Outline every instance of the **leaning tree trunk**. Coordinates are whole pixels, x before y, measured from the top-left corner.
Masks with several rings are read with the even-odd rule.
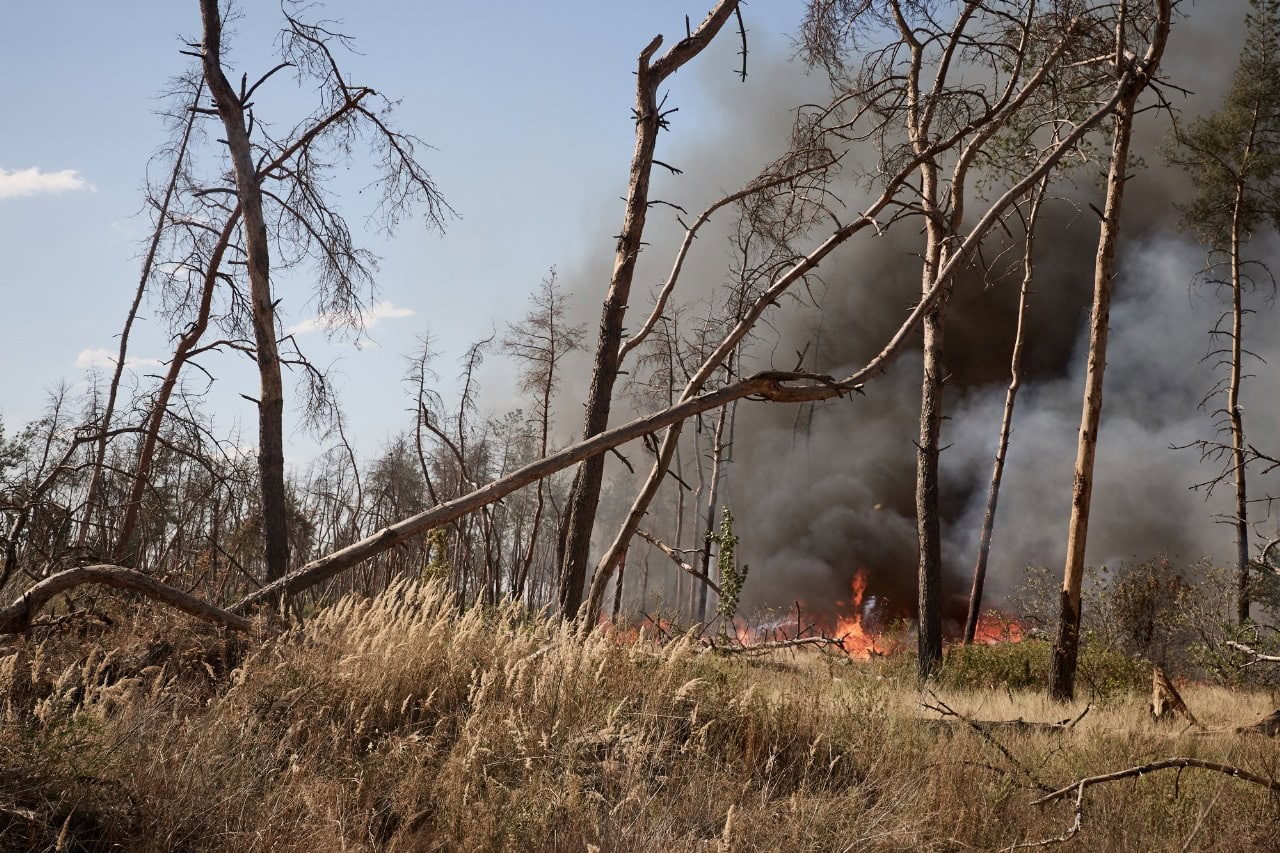
[[[226,133],[242,215],[246,247],[252,317],[260,382],[258,458],[265,544],[266,579],[270,582],[283,577],[287,571],[289,554],[285,502],[283,436],[283,398],[280,362],[277,349],[276,324],[270,281],[270,254],[263,209],[263,198],[245,120],[245,108],[221,69],[222,24],[217,0],[200,0],[204,38],[203,63],[205,77]]]
[[[1002,476],[1009,444],[1016,398],[1021,384],[1021,359],[1024,343],[1026,307],[1034,274],[1034,235],[1039,212],[1048,184],[1047,175],[1038,190],[1032,197],[1026,223],[1023,264],[1023,277],[1019,294],[1015,335],[1010,365],[1010,375],[987,502],[980,536],[963,641],[966,646],[973,643],[980,611]]]
[[[706,47],[738,6],[737,0],[721,0],[694,33],[678,43],[656,62],[649,62],[663,41],[659,35],[639,55],[636,88],[636,143],[630,170],[630,179],[622,230],[618,239],[609,289],[603,306],[598,343],[586,407],[583,438],[590,438],[603,432],[608,426],[614,386],[617,378],[624,318],[638,255],[641,249],[649,200],[648,193],[657,136],[663,122],[659,109],[657,91],[663,81]],[[584,461],[574,480],[568,502],[561,552],[560,607],[562,616],[573,619],[578,613],[584,596],[592,533],[600,497],[604,465],[603,455]]]
[[[123,521],[115,545],[116,560],[125,565],[135,565],[137,538],[136,533],[145,491],[150,481],[150,474],[168,405],[177,386],[182,370],[207,329],[215,290],[220,273],[222,262],[234,231],[240,219],[240,208],[236,207],[224,225],[210,255],[204,277],[200,302],[195,319],[180,338],[161,384],[157,390],[141,441]]]
[[[101,488],[108,440],[126,360],[132,327],[136,319],[151,276],[160,242],[165,232],[170,207],[183,167],[196,118],[199,114],[197,109],[203,88],[203,81],[196,88],[188,118],[178,145],[170,178],[158,208],[156,222],[142,267],[137,288],[122,330],[116,361],[99,427],[99,434],[95,444],[92,467],[83,516],[76,544],[79,549],[85,546],[92,527],[92,521]]]
[[[1072,505],[1057,634],[1052,652],[1049,681],[1050,696],[1063,702],[1073,699],[1081,617],[1081,596],[1085,553],[1100,419],[1116,251],[1136,102],[1157,68],[1169,34],[1170,0],[1158,0],[1158,16],[1153,37],[1145,57],[1134,65],[1132,82],[1115,108],[1113,145],[1096,259],[1087,370],[1074,479]],[[1117,62],[1129,62],[1118,45]]]

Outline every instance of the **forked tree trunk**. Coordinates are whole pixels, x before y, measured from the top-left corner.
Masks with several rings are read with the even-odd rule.
[[[1090,325],[1090,342],[1073,489],[1072,504],[1058,626],[1052,653],[1049,682],[1050,696],[1064,702],[1073,698],[1079,643],[1082,582],[1101,409],[1115,259],[1136,101],[1157,69],[1169,34],[1170,0],[1157,0],[1158,17],[1151,43],[1131,85],[1115,108],[1113,145],[1095,267],[1094,294]],[[1127,61],[1118,45],[1117,62]]]
[[[283,400],[281,370],[277,347],[276,324],[270,281],[270,253],[263,208],[263,198],[245,120],[245,108],[222,71],[221,62],[222,25],[217,0],[200,0],[203,29],[203,63],[205,78],[226,133],[243,220],[253,325],[260,382],[258,405],[259,423],[258,457],[265,546],[266,580],[272,582],[284,576],[288,567],[289,552],[285,503],[283,437]]]
[[[1023,264],[1024,273],[1019,294],[1015,336],[1011,358],[1010,375],[987,502],[980,536],[963,641],[966,646],[973,643],[980,611],[1001,481],[1011,434],[1011,427],[1016,399],[1021,383],[1020,363],[1024,344],[1025,318],[1028,299],[1034,275],[1034,239],[1037,220],[1048,182],[1047,176],[1031,199],[1026,225]]]
[[[598,435],[608,427],[614,386],[617,378],[624,319],[638,255],[641,250],[649,199],[648,194],[657,136],[664,119],[660,116],[657,91],[662,82],[705,48],[738,6],[738,0],[720,0],[696,31],[678,43],[656,62],[649,62],[663,41],[659,35],[641,53],[638,61],[635,104],[636,142],[630,169],[629,186],[622,229],[618,240],[610,285],[603,307],[583,430],[583,439]],[[604,458],[598,455],[581,464],[569,496],[561,551],[560,610],[565,619],[577,616],[584,596],[592,533],[601,492]]]

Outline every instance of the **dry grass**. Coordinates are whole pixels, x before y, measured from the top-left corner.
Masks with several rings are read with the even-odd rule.
[[[1145,715],[1145,696],[1114,695],[1067,734],[999,734],[999,745],[963,726],[921,725],[920,693],[898,667],[858,666],[812,654],[751,661],[708,656],[690,642],[621,644],[601,634],[580,642],[564,629],[510,610],[456,614],[436,587],[401,586],[371,602],[345,601],[290,632],[256,639],[251,656],[200,628],[177,628],[163,617],[78,640],[27,641],[0,651],[0,850],[61,849],[200,850],[505,850],[698,851],[759,850],[985,850],[1060,834],[1072,822],[1071,802],[1029,808],[1041,788],[1171,755],[1192,756],[1235,764],[1273,779],[1280,775],[1280,744],[1226,733],[1192,737],[1175,724],[1153,725]],[[1213,773],[1166,772],[1090,789],[1082,832],[1062,850],[1269,850],[1280,845],[1280,800],[1257,787]],[[986,719],[1054,720],[1072,714],[1033,692],[949,689],[938,695],[959,712]],[[1274,697],[1189,686],[1184,698],[1211,728],[1250,722],[1275,709]]]

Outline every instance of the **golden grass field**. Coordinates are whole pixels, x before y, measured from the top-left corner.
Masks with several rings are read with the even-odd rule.
[[[1077,716],[1086,705],[1057,706],[1037,692],[942,685],[922,695],[911,659],[861,663],[821,652],[778,652],[762,658],[708,653],[693,641],[623,643],[600,632],[582,641],[569,628],[509,610],[457,614],[438,587],[401,584],[373,601],[348,600],[283,633],[264,627],[250,641],[228,639],[155,612],[131,610],[114,627],[38,636],[0,647],[0,850],[491,851],[994,851],[1065,835],[1075,819],[1075,794],[1041,807],[1030,802],[1077,779],[1175,756],[1232,764],[1268,780],[1280,779],[1280,742],[1231,731],[1280,707],[1277,695],[1186,684],[1181,692],[1208,732],[1149,719],[1145,693],[1124,689],[1104,695],[1070,731],[978,731],[956,716],[946,723],[920,703],[942,704],[973,720],[1056,721]],[[1280,794],[1218,772],[1171,769],[1086,789],[1079,831],[1066,841],[1028,848],[1095,851],[1280,850]]]

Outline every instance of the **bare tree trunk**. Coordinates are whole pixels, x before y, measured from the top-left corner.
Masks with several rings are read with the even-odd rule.
[[[1108,176],[1106,198],[1096,260],[1088,361],[1074,480],[1072,505],[1058,627],[1051,660],[1049,692],[1056,700],[1067,701],[1073,698],[1081,616],[1081,596],[1085,554],[1101,408],[1115,259],[1136,101],[1156,71],[1168,37],[1170,20],[1170,0],[1157,0],[1158,17],[1150,46],[1130,85],[1115,108],[1113,146]],[[1122,35],[1124,24],[1123,15],[1117,25],[1116,67],[1120,71],[1132,61],[1125,56]]]
[[[964,645],[973,643],[981,605],[1001,481],[1011,434],[1011,428],[1016,399],[1021,383],[1020,363],[1024,345],[1025,317],[1030,289],[1034,276],[1034,235],[1040,207],[1049,182],[1047,176],[1031,199],[1026,224],[1023,263],[1023,274],[1018,303],[1015,338],[1011,357],[1010,374],[990,486],[979,543],[964,635]]]
[[[236,208],[227,220],[210,255],[204,277],[200,303],[195,320],[181,337],[154,400],[140,446],[124,517],[115,545],[115,560],[126,565],[133,565],[135,561],[135,534],[141,508],[165,415],[184,366],[191,356],[207,328],[214,294],[223,258],[239,221],[241,208]]]
[[[1231,272],[1232,306],[1231,361],[1227,408],[1232,439],[1232,461],[1234,472],[1236,514],[1234,519],[1237,541],[1237,621],[1243,626],[1250,619],[1249,532],[1247,520],[1246,450],[1240,394],[1242,378],[1242,334],[1243,318],[1241,260],[1241,217],[1245,196],[1245,185],[1241,181],[1237,186],[1234,200],[1231,233]]]
[[[283,394],[280,362],[277,348],[276,325],[270,280],[270,253],[264,216],[262,194],[245,120],[245,107],[224,75],[221,65],[221,45],[222,27],[217,0],[200,0],[204,39],[203,62],[206,82],[213,97],[227,136],[244,224],[253,325],[260,382],[258,459],[262,505],[267,582],[284,577],[288,567],[289,551],[285,502],[283,436]]]
[[[694,33],[683,39],[657,61],[649,62],[663,41],[659,35],[639,54],[635,104],[636,144],[631,163],[629,187],[622,229],[619,236],[609,289],[603,306],[598,343],[586,407],[583,438],[588,439],[607,429],[613,393],[617,377],[624,318],[638,255],[641,249],[649,200],[648,190],[658,132],[663,122],[659,112],[657,91],[662,82],[705,48],[738,6],[738,0],[720,0]],[[582,463],[569,496],[563,545],[559,599],[561,614],[568,619],[577,616],[584,596],[592,533],[601,490],[604,462],[602,455]]]
[[[719,411],[713,437],[712,460],[703,534],[709,533],[715,529],[715,519],[718,497],[718,492],[724,448],[724,433],[730,407],[725,407]],[[705,625],[707,621],[708,585],[699,583],[697,609],[694,620]],[[711,537],[704,535],[704,543],[701,556],[702,560],[701,570],[703,575],[709,578],[712,546]]]

